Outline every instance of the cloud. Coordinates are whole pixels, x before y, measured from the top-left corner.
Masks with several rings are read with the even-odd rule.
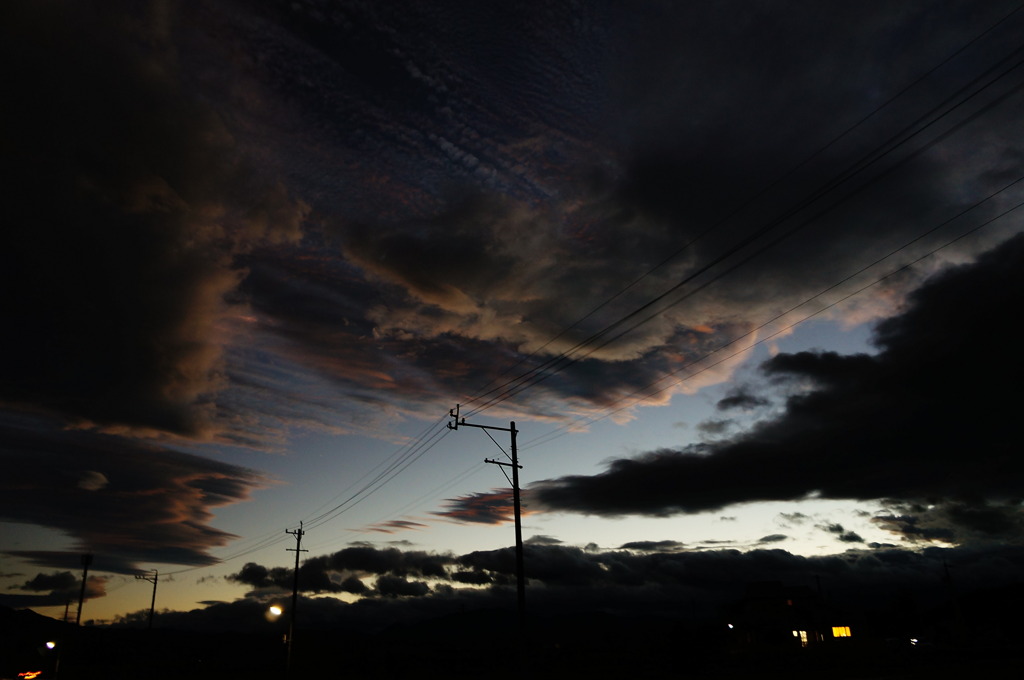
[[[94,491],[100,490],[109,484],[108,478],[100,472],[90,470],[84,472],[78,483],[78,487],[85,490]]]
[[[372,525],[366,530],[382,533],[392,534],[398,531],[414,529],[421,529],[429,526],[423,523],[409,520],[392,520],[387,522]]]
[[[529,583],[528,601],[531,615],[540,617],[597,612],[620,616],[657,616],[669,621],[704,615],[718,621],[723,610],[741,600],[750,584],[774,580],[791,587],[822,587],[833,607],[855,611],[890,610],[899,601],[911,600],[924,609],[948,602],[948,589],[942,575],[952,571],[959,593],[1017,583],[1024,559],[1021,546],[991,546],[984,550],[949,548],[850,550],[840,554],[803,557],[778,549],[647,552],[583,550],[572,546],[526,546],[525,564]],[[303,598],[299,605],[307,625],[369,631],[385,629],[398,621],[412,623],[459,612],[482,610],[514,611],[515,556],[512,547],[451,556],[453,570],[446,583],[380,572],[372,590],[364,587],[355,603],[346,603],[330,597]],[[191,612],[168,612],[157,625],[231,631],[259,624],[266,602],[274,599],[267,594],[255,592],[238,601]],[[402,557],[389,556],[389,563],[417,562],[419,556]],[[312,559],[324,565],[332,556],[319,556]]]
[[[37,594],[27,595],[0,593],[0,605],[16,608],[62,606],[78,601],[83,592],[81,588],[81,580],[68,570],[63,572],[37,573],[34,577],[16,588]],[[88,576],[83,596],[87,600],[106,597],[106,577]]]
[[[97,569],[136,574],[138,563],[151,562],[197,565],[215,562],[208,550],[227,544],[235,536],[210,526],[215,508],[247,500],[252,492],[267,485],[269,480],[252,470],[155,445],[75,430],[62,431],[45,419],[0,417],[0,458],[6,471],[0,486],[4,494],[3,519],[53,528],[69,536],[73,545],[66,550],[7,553],[21,555],[40,565],[62,568],[77,568],[82,552],[95,553]],[[82,479],[98,482],[96,467],[110,471],[105,484],[82,484]]]
[[[744,392],[734,392],[731,395],[720,400],[716,404],[716,408],[720,410],[730,410],[734,409],[751,410],[771,403],[765,398]]]
[[[559,539],[545,535],[534,535],[524,541],[525,544],[548,545],[558,545],[564,543]]]
[[[20,331],[0,340],[3,356],[14,357],[0,394],[7,407],[57,414],[79,427],[149,436],[187,436],[253,446],[281,440],[290,426],[353,431],[381,421],[380,406],[419,416],[438,393],[461,394],[524,359],[532,367],[627,319],[532,389],[520,410],[543,418],[588,416],[638,395],[663,405],[674,393],[724,381],[741,361],[689,366],[875,258],[1002,182],[1020,167],[1015,109],[997,107],[977,126],[890,175],[877,192],[843,204],[738,268],[724,255],[857,159],[902,122],[892,110],[769,192],[758,193],[879,104],[873,93],[895,92],[934,63],[934,45],[959,42],[966,28],[957,13],[928,17],[933,30],[895,48],[865,51],[854,36],[895,34],[924,20],[918,7],[850,11],[824,28],[816,17],[785,9],[769,34],[756,14],[737,7],[657,6],[629,12],[609,7],[517,17],[503,25],[493,60],[470,59],[495,26],[490,13],[424,5],[409,15],[384,6],[345,7],[345,20],[299,9],[149,4],[113,8],[58,4],[46,12],[24,1],[12,9],[2,37],[8,48],[5,169],[12,180],[4,216],[18,236],[0,282],[19,293],[5,300],[4,317]],[[917,279],[911,276],[830,315],[846,320],[875,318],[892,308]],[[630,314],[685,279],[691,281],[648,321]],[[1005,229],[950,254],[958,261],[1005,235]],[[999,10],[991,8],[970,15],[981,26]],[[980,66],[965,53],[957,73]],[[993,50],[1015,42],[992,34]],[[916,90],[903,99],[923,105]]]
[[[983,195],[1019,167],[1015,111],[994,109],[980,126],[890,176],[877,194],[844,204],[726,275],[721,257],[873,147],[901,122],[893,111],[764,195],[757,193],[878,104],[863,93],[894,92],[934,62],[934,44],[960,41],[963,21],[928,15],[934,30],[898,49],[865,52],[853,36],[889,34],[923,21],[920,7],[851,12],[827,26],[805,13],[784,11],[770,50],[760,19],[741,9],[661,6],[626,12],[610,7],[517,17],[502,27],[493,62],[470,58],[495,25],[490,13],[425,6],[408,15],[383,6],[345,7],[344,21],[298,8],[157,6],[82,8],[67,2],[49,13],[22,2],[4,27],[10,67],[5,166],[13,178],[5,221],[17,225],[17,258],[1,271],[10,290],[19,290],[4,317],[23,331],[3,339],[0,351],[25,359],[9,369],[0,398],[11,407],[56,413],[79,426],[151,436],[171,434],[255,446],[281,438],[290,426],[352,431],[381,421],[379,405],[418,416],[438,393],[459,394],[523,360],[534,367],[627,317],[571,364],[532,387],[521,411],[544,418],[592,415],[637,395],[665,404],[673,393],[724,381],[743,359],[679,371],[914,236],[948,209]],[[852,308],[829,312],[846,320],[878,318],[916,282],[911,275]],[[628,315],[682,281],[692,279],[667,308],[644,323]],[[964,242],[950,259],[969,257],[981,246]],[[721,407],[756,405],[732,394]],[[981,25],[998,10],[971,14]]]
[[[788,540],[789,536],[782,534],[770,534],[772,535],[767,535],[759,539],[757,542],[761,544],[770,543],[776,543]]]
[[[513,497],[513,489],[494,489],[489,492],[479,492],[451,499],[446,499],[447,510],[435,512],[434,514],[460,522],[491,524],[498,524],[512,521],[514,517]],[[521,509],[522,514],[529,514],[525,509]]]
[[[889,501],[885,512],[877,515],[871,519],[876,525],[896,535],[903,541],[915,544],[934,542],[985,544],[1004,542],[1018,542],[1024,534],[1024,509],[1019,502],[999,503],[990,501],[946,499],[933,499],[929,503]]]
[[[379,549],[368,545],[356,545],[331,554],[314,557],[306,560],[300,565],[298,583],[301,591],[311,593],[335,593],[346,592],[371,596],[375,594],[396,595],[422,594],[419,581],[408,581],[409,576],[447,580],[450,576],[450,569],[456,565],[454,555],[421,551],[405,551],[394,548]],[[255,595],[291,590],[294,582],[294,570],[282,567],[269,568],[255,563],[246,563],[238,572],[227,576],[228,580],[251,586]],[[369,576],[385,577],[383,590],[378,586],[372,593],[362,580]]]
[[[645,552],[673,552],[685,548],[685,544],[674,540],[663,540],[661,541],[640,541],[628,542],[619,547],[623,550],[633,550]]]
[[[142,5],[130,11],[65,3],[46,9],[20,2],[4,29],[4,41],[17,56],[17,68],[3,68],[10,94],[4,117],[4,174],[12,179],[3,219],[16,236],[0,276],[7,295],[3,315],[17,331],[0,338],[0,353],[18,360],[6,363],[0,398],[8,407],[57,414],[80,426],[108,431],[210,437],[216,427],[216,396],[225,386],[223,348],[230,340],[228,316],[238,310],[228,299],[245,274],[234,258],[261,244],[280,244],[297,240],[307,208],[272,180],[261,176],[235,145],[217,112],[187,90],[172,37],[173,11],[164,25]]]
[[[697,425],[697,431],[706,436],[716,436],[723,435],[735,426],[735,421],[728,419],[722,420],[709,420],[703,421]]]
[[[834,534],[839,541],[849,543],[865,543],[864,539],[858,534],[852,531],[847,531],[841,524],[835,523],[818,525],[818,528],[830,534]]]
[[[376,588],[381,595],[387,597],[422,597],[430,592],[430,587],[427,583],[420,581],[410,581],[402,577],[387,575],[382,575],[377,578],[376,583]]]
[[[39,573],[34,578],[20,586],[21,589],[30,591],[71,590],[77,586],[79,580],[70,572],[53,572],[49,574]]]
[[[591,476],[572,476],[541,482],[530,487],[535,507],[612,516],[631,514],[662,515],[720,509],[736,503],[761,500],[798,500],[811,495],[824,498],[917,500],[944,499],[950,503],[943,528],[965,538],[983,528],[995,531],[1001,526],[1005,540],[1016,540],[1007,529],[1017,526],[1018,506],[1006,504],[1020,497],[1015,481],[1023,471],[1013,448],[1016,437],[1012,407],[1002,396],[1004,383],[1012,383],[1024,373],[1020,359],[1013,351],[1000,354],[996,363],[966,370],[962,364],[997,338],[1014,337],[1015,323],[1007,310],[1024,303],[1024,237],[1017,237],[978,259],[935,276],[912,295],[902,313],[878,323],[874,337],[879,353],[844,356],[829,352],[780,354],[762,364],[762,370],[784,388],[799,387],[789,395],[783,414],[723,443],[657,450],[633,458],[613,460],[605,472]],[[917,523],[894,515],[889,525],[912,533]]]

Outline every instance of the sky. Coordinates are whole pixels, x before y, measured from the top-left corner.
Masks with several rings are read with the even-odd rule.
[[[1021,462],[1014,397],[1023,372],[1015,313],[1024,301],[1023,7],[1015,2],[432,2],[14,2],[0,9],[4,105],[0,109],[4,190],[0,356],[0,604],[58,616],[76,613],[83,553],[92,554],[83,620],[134,621],[149,604],[151,585],[135,577],[159,571],[157,606],[182,625],[230,625],[288,593],[301,521],[301,582],[309,616],[375,624],[513,600],[511,482],[488,459],[508,460],[510,432],[449,426],[451,408],[469,423],[516,430],[531,606],[649,611],[730,597],[752,580],[807,584],[812,574],[851,597],[935,586],[949,570],[964,587],[1017,581],[1024,562]]]

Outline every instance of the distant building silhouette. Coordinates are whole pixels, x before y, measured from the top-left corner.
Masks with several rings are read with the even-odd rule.
[[[805,586],[785,586],[780,582],[753,582],[748,585],[745,597],[732,607],[729,623],[735,641],[742,644],[801,648],[850,639],[856,633],[850,615],[825,604],[817,593]]]

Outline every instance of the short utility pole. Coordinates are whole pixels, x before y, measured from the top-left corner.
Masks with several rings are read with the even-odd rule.
[[[83,567],[83,574],[81,586],[77,613],[76,618],[76,626],[80,626],[83,606],[85,597],[89,566],[92,564],[93,558],[93,554],[83,554],[81,557],[81,563]]]
[[[292,551],[296,552],[293,584],[293,590],[287,646],[286,676],[291,678],[291,669],[294,633],[295,629],[296,611],[298,592],[299,564],[300,552],[308,552],[308,550],[301,549],[301,541],[304,534],[303,525],[300,520],[300,527],[296,530],[286,530],[286,533],[296,538],[296,549],[287,548],[286,551]]]
[[[148,620],[148,629],[152,629],[153,619],[154,614],[156,593],[158,580],[158,571],[154,569],[152,577],[145,574],[136,574],[134,579],[147,581],[153,584],[151,603]]]
[[[465,418],[460,418],[459,414],[460,404],[448,413],[454,419],[454,423],[448,423],[447,427],[452,430],[457,430],[459,426],[474,427],[487,431],[491,430],[509,432],[511,437],[510,462],[489,459],[485,459],[486,463],[512,468],[512,476],[511,481],[513,492],[515,535],[516,543],[515,548],[519,628],[521,635],[525,630],[525,578],[521,521],[521,508],[519,478],[519,470],[523,467],[518,463],[516,437],[518,431],[515,426],[515,422],[511,421],[508,428],[466,423]]]

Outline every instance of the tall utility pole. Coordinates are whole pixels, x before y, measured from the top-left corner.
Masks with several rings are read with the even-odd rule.
[[[83,574],[77,613],[76,618],[76,626],[80,625],[83,606],[86,588],[88,569],[92,562],[93,558],[93,554],[83,554],[81,557],[81,563],[83,566]]]
[[[286,673],[290,678],[293,644],[293,640],[295,627],[297,599],[298,594],[299,560],[301,552],[307,552],[307,550],[301,549],[301,541],[304,534],[303,524],[300,520],[300,527],[296,530],[286,530],[287,534],[295,536],[296,540],[296,549],[285,549],[296,552],[293,585],[292,603],[291,607],[287,649]]]
[[[464,418],[460,418],[459,414],[460,404],[454,410],[450,410],[449,415],[454,419],[454,423],[448,423],[447,428],[457,430],[459,426],[473,427],[485,430],[491,430],[509,432],[511,440],[510,457],[511,463],[489,459],[485,459],[486,463],[511,468],[512,472],[511,480],[513,492],[515,535],[516,542],[515,547],[517,587],[517,597],[519,630],[521,634],[525,631],[525,578],[521,521],[521,508],[519,478],[519,470],[523,467],[518,463],[516,437],[518,432],[515,426],[515,422],[511,421],[508,428],[466,423]]]
[[[136,574],[135,577],[138,580],[144,580],[152,583],[153,585],[151,604],[148,620],[148,629],[152,628],[158,579],[158,571],[154,569],[152,577],[145,574]]]

